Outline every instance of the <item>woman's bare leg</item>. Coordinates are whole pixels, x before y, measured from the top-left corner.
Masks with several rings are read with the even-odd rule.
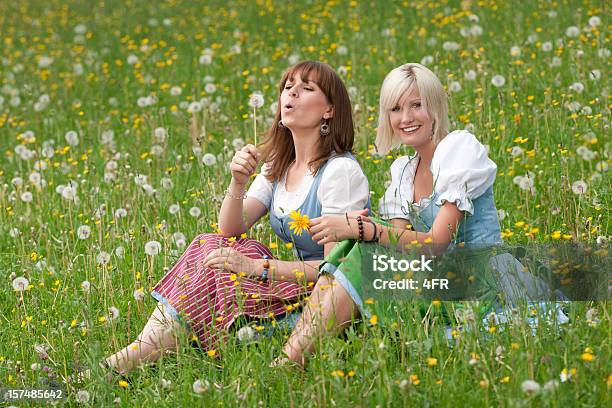
[[[144,363],[157,361],[163,352],[169,349],[177,349],[178,347],[180,324],[168,314],[163,304],[158,303],[154,311],[137,339],[129,345],[118,352],[106,358],[105,361],[109,366],[118,372],[124,374]]]
[[[323,336],[337,334],[349,324],[359,313],[357,306],[343,287],[337,283],[333,277],[326,274],[321,276],[317,282],[308,302],[303,311],[301,317],[289,338],[283,350],[289,359],[303,366],[306,361],[308,354],[312,352],[316,341],[323,339]]]

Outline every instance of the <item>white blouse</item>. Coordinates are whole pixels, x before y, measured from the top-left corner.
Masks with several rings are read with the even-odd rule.
[[[325,168],[322,174],[317,196],[322,206],[322,214],[343,214],[350,211],[364,209],[369,197],[369,185],[366,177],[357,161],[347,157],[338,157],[331,160]],[[274,214],[280,217],[288,214],[302,205],[306,198],[314,180],[314,176],[308,171],[297,191],[291,192],[286,191],[286,173],[278,183],[274,198]],[[247,193],[247,197],[255,198],[263,204],[270,210],[270,205],[272,200],[273,184],[264,177],[270,166],[263,164],[261,173],[256,176]]]
[[[434,185],[432,196],[421,199],[417,206],[425,207],[436,194],[435,205],[440,206],[446,202],[455,203],[460,211],[465,211],[473,215],[473,200],[481,196],[494,182],[496,176],[497,166],[488,156],[485,146],[480,143],[473,134],[465,130],[458,130],[450,133],[438,144],[434,152],[430,168],[433,175]],[[404,156],[395,160],[391,166],[391,182],[380,202],[379,210],[382,218],[387,219],[399,218],[404,219],[409,219],[405,210],[413,200],[414,194],[414,178],[419,159],[417,154],[411,157]]]

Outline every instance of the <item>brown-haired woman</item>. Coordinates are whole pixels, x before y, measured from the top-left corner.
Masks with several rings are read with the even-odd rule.
[[[236,153],[230,166],[232,178],[220,210],[219,223],[222,234],[203,234],[196,237],[175,265],[154,288],[152,295],[158,300],[158,304],[142,332],[133,343],[105,359],[103,365],[123,374],[142,363],[157,360],[163,351],[177,346],[178,332],[185,325],[197,336],[204,351],[214,349],[237,317],[242,315],[252,318],[280,318],[287,314],[287,307],[308,294],[318,276],[318,265],[334,244],[319,245],[312,241],[310,234],[292,228],[289,214],[298,212],[312,219],[327,214],[345,214],[349,212],[363,212],[369,205],[369,188],[366,177],[351,153],[354,139],[351,105],[345,86],[338,76],[328,65],[313,61],[304,61],[288,69],[280,82],[278,106],[274,122],[260,148],[249,144]],[[285,242],[294,244],[295,260],[285,261],[274,259],[269,249],[255,240],[239,237],[250,229],[265,213],[269,213],[272,230]],[[265,163],[247,192],[245,187],[261,161]]]

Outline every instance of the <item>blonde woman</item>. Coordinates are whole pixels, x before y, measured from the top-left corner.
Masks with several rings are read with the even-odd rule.
[[[292,361],[302,366],[322,335],[340,331],[358,316],[370,318],[376,305],[366,304],[362,296],[363,269],[361,262],[361,242],[375,242],[382,246],[401,249],[414,242],[426,244],[439,255],[458,243],[484,245],[501,244],[500,226],[493,196],[493,186],[496,174],[496,164],[488,158],[487,150],[472,133],[464,130],[449,132],[447,98],[443,86],[433,72],[421,64],[409,63],[393,69],[386,77],[381,88],[379,122],[376,144],[380,153],[384,154],[400,144],[414,148],[416,155],[397,158],[391,166],[391,182],[380,202],[379,209],[382,220],[358,216],[349,218],[327,215],[312,220],[310,232],[314,241],[321,245],[343,240],[326,259],[320,270],[321,274],[301,318],[284,348],[285,357],[279,359],[277,363]],[[509,264],[517,268],[521,265],[512,257]],[[380,318],[384,311],[376,310]]]

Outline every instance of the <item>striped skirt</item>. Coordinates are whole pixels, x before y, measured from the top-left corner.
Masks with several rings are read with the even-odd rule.
[[[187,324],[189,329],[198,337],[204,350],[215,349],[224,338],[233,322],[240,316],[271,319],[283,315],[294,308],[312,290],[308,285],[282,281],[278,281],[263,283],[255,279],[239,277],[233,273],[204,267],[203,260],[210,252],[219,248],[230,246],[246,256],[254,259],[261,258],[265,255],[272,259],[272,254],[266,246],[256,240],[248,239],[237,239],[232,242],[219,234],[203,234],[196,237],[174,266],[154,287],[151,295],[166,306],[166,310],[176,319]]]

